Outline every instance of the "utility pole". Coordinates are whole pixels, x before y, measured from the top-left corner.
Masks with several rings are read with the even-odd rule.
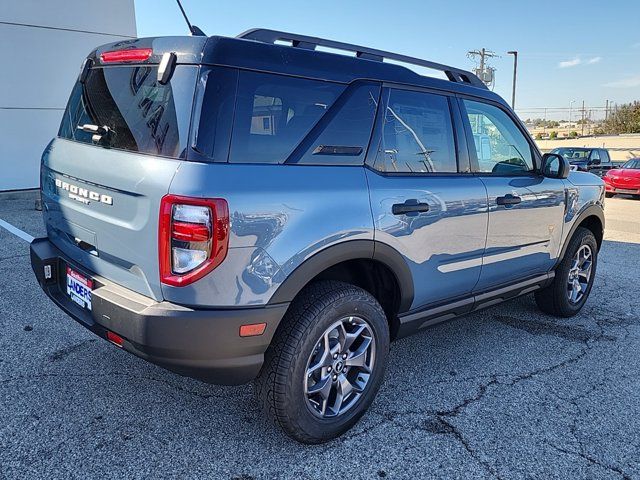
[[[488,59],[498,57],[498,55],[491,51],[481,48],[483,49],[468,51],[467,53],[467,57],[475,61],[479,56],[479,67],[475,68],[474,72],[487,86],[491,86],[494,82],[495,78],[495,69],[487,64]]]
[[[608,118],[609,104],[609,100],[606,100],[605,115],[605,122],[606,122]]]
[[[516,110],[515,109],[516,84],[517,75],[518,53],[517,51],[508,51],[507,54],[515,56],[514,57],[513,82],[512,83],[512,109]]]
[[[582,106],[582,127],[581,136],[584,136],[585,122],[585,102],[583,99]]]

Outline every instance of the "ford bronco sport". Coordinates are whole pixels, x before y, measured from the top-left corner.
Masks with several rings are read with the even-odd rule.
[[[89,330],[127,351],[177,373],[220,384],[239,384],[253,380],[264,409],[293,439],[316,444],[337,437],[355,424],[371,404],[383,380],[391,341],[437,323],[532,291],[542,311],[561,317],[573,316],[584,306],[593,284],[603,233],[603,183],[594,174],[571,172],[567,160],[559,155],[541,155],[520,121],[506,103],[470,72],[419,59],[317,38],[259,29],[234,37],[173,37],[127,40],[99,47],[84,61],[56,137],[42,154],[41,191],[47,236],[31,243],[31,261],[38,282],[54,303]],[[426,77],[396,62],[428,68],[443,78]]]

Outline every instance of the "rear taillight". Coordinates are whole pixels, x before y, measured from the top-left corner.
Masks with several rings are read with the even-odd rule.
[[[228,246],[229,216],[227,202],[222,199],[207,199],[170,195],[166,195],[161,199],[159,230],[159,258],[161,282],[173,286],[185,286],[203,277],[217,267],[226,257]]]
[[[139,48],[137,49],[130,49],[110,51],[104,52],[100,54],[100,59],[102,63],[124,62],[145,61],[152,55],[152,48]]]

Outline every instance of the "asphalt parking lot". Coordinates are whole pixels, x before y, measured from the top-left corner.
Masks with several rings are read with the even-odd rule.
[[[640,478],[640,201],[627,198],[607,199],[607,228],[593,294],[580,316],[563,321],[540,314],[529,296],[442,325],[393,344],[387,378],[370,412],[343,438],[323,446],[302,446],[288,439],[260,416],[249,385],[240,387],[212,386],[172,374],[136,358],[93,336],[56,308],[39,289],[31,272],[27,242],[0,227],[0,478],[220,478],[224,479],[323,478]],[[39,212],[33,210],[34,194],[0,195],[0,218],[35,237],[44,235]]]

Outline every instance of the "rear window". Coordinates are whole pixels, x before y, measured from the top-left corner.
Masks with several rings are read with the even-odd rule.
[[[556,153],[571,161],[586,160],[589,156],[591,150],[587,149],[575,148],[558,148],[553,151],[553,153]]]
[[[342,85],[326,82],[253,72],[240,72],[229,162],[241,163],[283,163],[292,152],[322,117],[346,87]]]
[[[92,68],[83,84],[78,82],[74,87],[61,123],[59,133],[60,137],[80,142],[129,151],[178,158],[185,157],[188,141],[191,111],[197,72],[197,67],[187,66],[177,66],[169,83],[162,85],[157,82],[157,66],[145,65],[141,66],[118,66]],[[109,128],[109,132],[98,139],[77,127],[86,124]]]

